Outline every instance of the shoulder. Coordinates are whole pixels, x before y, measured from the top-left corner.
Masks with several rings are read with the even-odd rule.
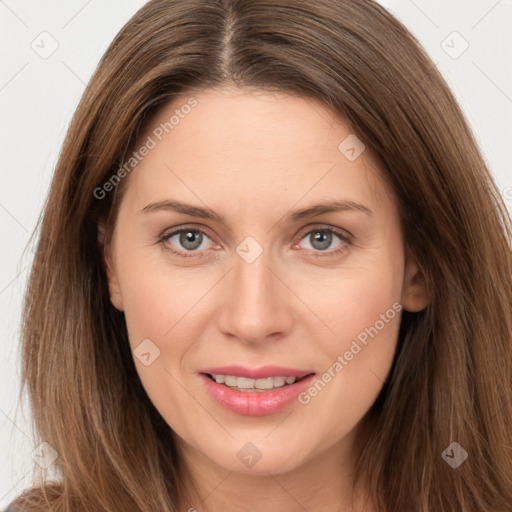
[[[16,505],[11,503],[7,508],[2,511],[4,512],[21,512],[20,508]]]
[[[16,500],[10,504],[4,509],[0,511],[1,512],[42,512],[46,510],[49,510],[47,504],[46,506],[40,505],[29,504],[24,504],[18,500]]]
[[[61,496],[62,488],[60,484],[55,482],[46,484],[43,488],[37,486],[26,489],[9,504],[4,510],[0,510],[0,512],[43,512],[51,509],[54,510],[52,504],[56,504]]]
[[[8,507],[1,512],[29,512],[29,509],[26,508],[19,504],[16,504],[17,500],[13,502],[7,506]]]

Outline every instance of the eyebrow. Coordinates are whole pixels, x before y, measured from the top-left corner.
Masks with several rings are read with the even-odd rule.
[[[303,219],[315,217],[328,213],[334,213],[344,211],[357,211],[373,217],[373,211],[364,205],[356,202],[345,200],[332,200],[322,202],[305,208],[293,211],[287,215],[292,221],[296,222]],[[165,200],[151,203],[140,210],[140,213],[147,213],[159,211],[171,211],[195,217],[202,218],[217,222],[224,225],[228,225],[224,217],[211,209],[192,205],[173,200]]]

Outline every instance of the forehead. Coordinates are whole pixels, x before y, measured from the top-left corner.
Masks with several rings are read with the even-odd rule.
[[[264,162],[277,157],[282,161],[299,160],[305,153],[314,158],[329,149],[337,149],[339,135],[350,135],[350,129],[342,119],[317,100],[301,97],[284,92],[269,92],[258,90],[227,87],[218,89],[209,89],[192,94],[180,96],[159,110],[146,129],[148,134],[162,127],[164,139],[178,141],[183,151],[194,152],[196,157],[210,157],[214,154],[221,154],[234,158],[238,155],[245,157],[250,156],[252,161]],[[196,102],[193,108],[187,108],[191,98]]]
[[[291,206],[304,197],[311,201],[348,194],[351,200],[384,200],[388,193],[380,176],[380,172],[363,144],[352,132],[349,126],[339,115],[317,100],[286,93],[225,87],[183,94],[159,109],[146,124],[139,146],[148,143],[151,147],[129,178],[134,183],[128,188],[142,200],[154,200],[171,192],[194,200],[204,197],[227,207],[226,199],[244,199],[254,205],[258,198],[268,198]]]

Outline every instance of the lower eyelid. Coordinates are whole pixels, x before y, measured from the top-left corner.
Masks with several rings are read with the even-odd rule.
[[[212,239],[207,233],[200,229],[194,228],[195,229],[187,228],[182,228],[184,229],[177,230],[164,235],[158,240],[165,246],[165,242],[169,242],[170,239],[175,236],[183,233],[188,231],[189,232],[199,233],[210,240],[213,244],[214,243]],[[174,250],[168,249],[175,253],[179,253],[180,254],[184,253],[188,255],[200,254],[208,250],[208,249],[199,250],[187,251],[183,249],[178,249]]]
[[[339,253],[347,249],[349,245],[351,245],[350,237],[331,228],[313,228],[301,235],[298,242],[292,246],[295,247],[310,234],[317,232],[326,232],[331,233],[340,239],[340,244],[334,249],[328,249],[323,251],[312,249],[306,249],[306,251],[315,253],[318,256],[327,256]],[[209,249],[188,251],[181,249],[169,249],[164,243],[174,236],[182,233],[188,231],[199,233],[206,237],[214,244],[216,244],[209,235],[203,230],[196,228],[186,228],[187,227],[166,234],[159,238],[158,242],[162,244],[166,249],[175,254],[188,256],[201,255]]]

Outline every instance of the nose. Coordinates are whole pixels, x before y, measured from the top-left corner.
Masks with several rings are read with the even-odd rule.
[[[272,263],[270,251],[264,249],[261,255],[254,261],[249,263],[235,253],[234,258],[234,267],[227,276],[221,292],[225,295],[220,299],[221,311],[218,321],[219,328],[224,335],[234,338],[248,345],[260,344],[266,341],[285,336],[290,332],[293,322],[293,301],[297,300],[284,282],[276,265]]]

